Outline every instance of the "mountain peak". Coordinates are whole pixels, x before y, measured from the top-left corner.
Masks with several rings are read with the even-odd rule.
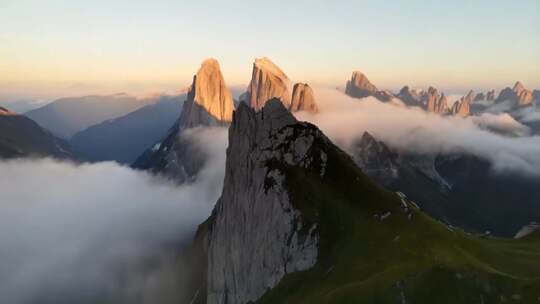
[[[519,81],[517,81],[514,86],[512,90],[518,94],[519,95],[524,89],[525,91],[525,88],[523,84]]]
[[[418,94],[416,90],[412,89],[411,90],[409,86],[404,86],[399,92],[397,96],[400,99],[407,105],[411,106],[415,106],[418,105]]]
[[[293,124],[297,122],[294,116],[284,106],[280,99],[276,98],[272,98],[266,102],[260,111],[260,125],[265,129],[269,131],[277,129],[289,124]],[[248,106],[244,103],[240,103],[237,110],[234,113],[231,128],[249,129],[248,124],[251,124],[256,113],[255,109]]]
[[[180,124],[182,128],[189,128],[202,125],[209,126],[214,126],[225,125],[231,122],[234,106],[232,96],[227,88],[217,60],[210,58],[203,61],[199,70],[193,78],[193,82],[189,90],[188,97],[184,105],[180,120]]]
[[[296,83],[293,88],[292,98],[290,108],[291,112],[301,111],[305,111],[314,113],[318,112],[318,107],[315,101],[314,94],[312,88],[306,83]]]
[[[346,89],[346,94],[350,95],[351,97],[362,98],[375,95],[378,90],[376,86],[371,83],[365,74],[358,70],[352,72],[351,79],[347,82]]]
[[[268,58],[267,57],[263,57],[259,58],[256,58],[253,65],[260,69],[268,71],[271,73],[284,79],[288,79],[288,76],[273,62]]]
[[[291,98],[289,89],[290,85],[290,80],[284,72],[268,58],[264,57],[255,59],[253,66],[252,76],[246,97],[246,101],[250,106],[256,110],[260,110],[268,100],[275,98],[279,98],[286,107],[290,107],[290,100]]]
[[[285,182],[287,175],[285,167],[316,168],[318,176],[320,168],[319,164],[326,160],[326,153],[317,149],[317,142],[326,139],[316,127],[307,123],[299,123],[278,98],[273,98],[265,103],[259,112],[242,102],[235,112],[229,132],[229,145],[227,151],[226,169],[222,194],[215,207],[210,220],[211,229],[208,234],[207,303],[215,304],[222,303],[236,304],[254,302],[270,288],[275,287],[286,274],[309,269],[316,263],[318,254],[318,236],[315,225],[307,221],[299,210],[293,204]]]

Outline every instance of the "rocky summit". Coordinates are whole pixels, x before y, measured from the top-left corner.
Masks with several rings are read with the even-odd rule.
[[[290,108],[291,99],[290,86],[290,80],[284,72],[268,58],[264,57],[262,58],[257,58],[253,64],[252,77],[244,101],[256,110],[260,110],[269,99],[276,98],[280,99],[286,108]]]
[[[232,96],[227,88],[217,60],[213,59],[207,59],[202,64],[198,72],[193,78],[193,82],[189,90],[188,97],[184,104],[180,120],[180,127],[184,129],[199,126],[221,126],[229,124],[232,118],[232,114],[234,107]]]
[[[474,93],[471,89],[468,93],[468,94],[460,98],[460,100],[454,102],[454,103],[452,107],[451,112],[453,115],[457,115],[463,117],[465,117],[471,115],[471,105],[475,98]]]
[[[314,95],[313,90],[308,84],[304,83],[296,83],[293,88],[292,98],[290,108],[290,112],[305,111],[313,113],[317,113],[319,111]]]
[[[421,92],[420,97],[420,104],[426,111],[441,114],[446,114],[449,112],[448,103],[447,99],[444,93],[440,93],[437,89],[433,87],[429,87],[427,91]]]
[[[326,155],[321,151],[316,151],[311,148],[320,131],[308,124],[299,124],[277,98],[267,102],[259,113],[241,103],[235,114],[229,133],[229,144],[223,193],[215,208],[208,240],[208,304],[238,304],[256,300],[270,288],[275,287],[285,274],[308,269],[315,264],[317,257],[318,236],[315,231],[317,226],[304,221],[300,213],[292,204],[288,193],[285,188],[285,177],[282,165],[309,167],[316,163],[323,165]],[[320,167],[320,174],[324,174],[324,168]]]
[[[415,89],[410,89],[409,86],[404,86],[400,91],[397,96],[400,99],[407,105],[410,106],[418,106],[418,98],[419,96]]]
[[[533,92],[527,90],[521,82],[517,81],[513,88],[508,87],[502,90],[496,100],[496,102],[500,102],[509,101],[513,102],[515,106],[519,107],[531,105],[533,101]]]
[[[193,181],[205,162],[205,157],[193,141],[194,135],[190,136],[185,131],[200,132],[192,129],[199,127],[207,127],[226,126],[231,123],[234,106],[231,95],[227,88],[218,63],[216,59],[207,59],[202,64],[198,72],[193,78],[193,82],[189,90],[187,99],[184,103],[180,117],[163,140],[147,150],[134,162],[133,167],[138,169],[149,170],[155,173],[163,174],[179,183]]]
[[[393,96],[392,94],[386,91],[379,91],[375,85],[370,82],[366,75],[359,71],[353,71],[351,78],[346,85],[346,94],[352,97],[359,98],[363,98],[371,96],[376,98],[382,101],[389,101]]]

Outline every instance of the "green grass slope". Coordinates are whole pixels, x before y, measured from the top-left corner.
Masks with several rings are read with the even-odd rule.
[[[317,264],[308,271],[286,275],[277,287],[267,292],[257,303],[483,303],[540,303],[540,236],[536,233],[519,240],[488,238],[470,235],[460,230],[449,227],[434,220],[407,202],[405,208],[399,196],[381,188],[368,179],[345,153],[329,144],[319,141],[320,148],[328,153],[325,176],[321,178],[316,170],[311,171],[299,168],[280,168],[287,171],[286,185],[294,205],[301,210],[306,220],[317,223],[320,236],[319,258]]]

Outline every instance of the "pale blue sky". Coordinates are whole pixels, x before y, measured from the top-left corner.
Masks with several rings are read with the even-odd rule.
[[[228,84],[246,84],[250,79],[252,62],[255,57],[268,56],[294,80],[341,87],[354,69],[361,69],[381,88],[395,89],[405,84],[421,87],[433,84],[449,91],[470,88],[499,88],[520,80],[529,88],[540,88],[540,0],[506,1],[214,1],[120,1],[90,0],[86,1],[0,0],[0,93],[7,94],[25,90],[42,93],[53,91],[60,95],[65,90],[97,88],[113,91],[143,88],[155,90],[186,86],[203,59],[212,56],[220,60]]]

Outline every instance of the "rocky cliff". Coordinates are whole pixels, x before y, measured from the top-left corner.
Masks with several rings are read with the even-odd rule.
[[[288,167],[299,167],[310,170],[317,164],[321,175],[324,175],[325,153],[314,148],[314,142],[327,139],[316,128],[306,123],[298,123],[277,98],[267,102],[259,113],[241,104],[235,114],[229,132],[229,143],[223,192],[214,210],[208,236],[208,272],[207,303],[234,304],[255,301],[269,289],[275,287],[286,274],[308,269],[317,262],[318,244],[317,226],[304,221],[302,215],[292,203],[286,187],[286,171]]]
[[[422,90],[418,92],[409,88],[408,86],[404,86],[396,96],[398,98],[403,101],[406,105],[411,106],[418,106],[426,111],[441,114],[446,114],[451,113],[451,109],[449,107],[447,98],[444,93],[439,92],[436,88],[431,86],[426,90]]]
[[[180,117],[180,126],[182,129],[200,126],[224,126],[229,124],[232,118],[232,114],[234,107],[232,96],[227,88],[217,60],[213,59],[207,59],[202,64],[198,72],[193,78],[193,82],[188,93],[188,97],[183,106],[182,113]]]
[[[404,86],[400,91],[397,96],[400,99],[407,105],[410,106],[418,106],[418,98],[419,98],[418,94],[415,89],[410,89],[409,86]]]
[[[429,87],[427,91],[421,91],[419,100],[420,104],[426,111],[441,114],[445,114],[449,113],[448,101],[444,93],[440,93],[437,89],[433,87]]]
[[[453,115],[457,115],[463,117],[465,117],[471,115],[471,105],[475,97],[473,92],[472,90],[468,92],[468,94],[460,98],[460,100],[454,102],[453,106],[452,107],[451,112]]]
[[[496,100],[496,102],[501,102],[509,100],[513,102],[515,106],[519,107],[531,105],[533,101],[533,93],[525,88],[521,82],[517,81],[513,88],[508,87],[502,90]]]
[[[197,74],[193,77],[193,82],[189,90],[187,99],[184,103],[180,117],[163,140],[147,150],[134,162],[133,167],[138,169],[149,170],[169,177],[180,183],[193,181],[205,162],[205,156],[194,144],[193,139],[198,131],[195,127],[209,127],[226,126],[231,122],[234,105],[231,95],[227,88],[218,63],[216,59],[207,59],[202,64]]]
[[[262,58],[257,58],[253,64],[252,77],[244,101],[256,110],[260,110],[269,99],[276,98],[280,99],[286,108],[290,108],[291,99],[290,86],[290,80],[284,72],[268,58],[264,57]]]
[[[392,94],[386,91],[382,91],[378,90],[376,86],[370,82],[366,75],[359,71],[353,71],[350,81],[347,81],[345,93],[352,97],[359,98],[363,98],[371,96],[376,98],[382,101],[389,101],[393,96]]]
[[[293,88],[292,98],[290,108],[290,112],[305,111],[313,113],[317,113],[319,111],[314,95],[312,88],[308,84],[302,83],[296,83]]]

